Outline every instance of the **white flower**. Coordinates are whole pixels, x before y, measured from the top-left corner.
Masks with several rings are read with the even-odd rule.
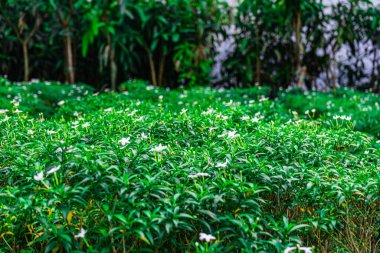
[[[158,146],[150,150],[156,152],[161,152],[165,149],[167,149],[167,146],[162,146],[161,142]]]
[[[49,134],[49,135],[57,133],[58,132],[56,132],[52,130],[47,130],[47,134]]]
[[[216,238],[214,236],[203,233],[200,233],[199,238],[202,242],[203,241],[210,242],[212,240],[216,240]]]
[[[135,115],[138,111],[139,110],[133,110],[132,112],[127,115],[130,117],[131,117]]]
[[[141,133],[141,138],[144,139],[148,139],[148,137],[145,133]]]
[[[242,122],[243,121],[246,121],[250,119],[250,117],[248,116],[245,116],[241,117]]]
[[[238,131],[234,130],[232,131],[227,131],[226,133],[226,131],[220,135],[218,135],[219,138],[224,137],[227,135],[228,140],[229,139],[233,139],[239,137],[240,137],[240,135],[235,133]]]
[[[186,113],[187,111],[187,109],[183,108],[180,113],[182,115]]]
[[[47,174],[51,174],[57,171],[61,168],[61,166],[57,166],[52,168],[47,172]]]
[[[130,137],[126,138],[121,138],[123,139],[119,140],[119,144],[120,142],[122,146],[124,146],[130,143]]]
[[[90,123],[87,122],[83,124],[82,127],[86,128],[90,126]]]
[[[227,134],[228,139],[232,139],[236,138],[240,136],[239,134],[236,134],[236,130],[232,131],[229,131]]]
[[[56,149],[54,153],[62,153],[63,152],[62,147],[61,149],[60,147]]]
[[[294,111],[292,111],[292,114],[295,116],[299,115],[298,114],[298,112]]]
[[[34,131],[33,130],[29,130],[26,132],[30,135],[33,135],[34,133]]]
[[[208,110],[201,113],[203,115],[209,115],[215,112],[216,111],[212,108],[208,109]]]
[[[216,166],[217,168],[222,167],[223,168],[227,167],[228,163],[228,160],[225,161],[227,162],[221,163],[217,163]]]
[[[310,112],[311,111],[307,110],[306,109],[305,114],[309,114]]]
[[[351,116],[347,116],[343,115],[342,116],[334,115],[333,117],[336,121],[336,119],[340,119],[350,121],[351,120]]]
[[[218,135],[218,138],[222,138],[222,137],[226,136],[227,133],[225,132],[221,133],[223,134]],[[210,129],[210,131],[211,131],[211,130]]]
[[[0,114],[3,114],[8,112],[10,110],[4,109],[0,109]]]
[[[16,113],[21,113],[22,111],[18,109],[17,109],[13,112]]]
[[[255,117],[253,118],[252,118],[251,122],[254,123],[258,123],[260,119],[256,117]]]
[[[86,230],[82,228],[81,227],[80,233],[76,235],[75,234],[75,238],[84,238],[86,233]]]
[[[315,113],[316,111],[316,109],[312,109],[312,113]]]
[[[35,179],[33,180],[40,181],[42,180],[44,176],[43,172],[39,172],[36,176],[35,174],[33,178]]]
[[[140,122],[144,120],[144,116],[142,116],[136,119],[135,120],[136,122]]]
[[[65,101],[61,100],[63,101],[60,101],[56,104],[59,106],[63,106],[65,103]]]
[[[228,103],[224,102],[222,103],[226,106],[230,106],[234,103],[233,102],[231,99]]]
[[[210,177],[210,174],[206,173],[197,173],[193,175],[189,175],[188,177],[190,178],[205,177]]]
[[[210,132],[214,130],[218,129],[218,127],[210,127],[209,130]],[[219,135],[218,137],[220,137]],[[223,134],[223,136],[224,136],[224,135]]]
[[[109,107],[111,108],[104,109],[104,112],[109,112],[113,110],[113,107]]]
[[[312,253],[312,248],[308,247],[289,247],[285,249],[284,253],[289,253],[295,250],[296,250],[296,252],[300,251],[300,250],[305,252],[306,253]]]

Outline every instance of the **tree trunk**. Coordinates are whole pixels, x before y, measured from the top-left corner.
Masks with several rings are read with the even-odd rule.
[[[153,86],[157,86],[157,79],[155,66],[154,62],[153,57],[148,47],[145,44],[144,48],[147,54],[149,62],[151,77],[151,81]]]
[[[374,46],[374,56],[372,64],[373,65],[371,76],[372,89],[375,90],[376,90],[376,73],[375,75],[376,70],[377,56],[377,49],[375,44]]]
[[[296,43],[295,61],[296,69],[296,80],[300,80],[299,79],[302,73],[302,62],[303,48],[301,34],[302,22],[301,17],[302,19],[302,11],[300,7],[299,11],[298,9],[296,15],[294,22],[294,28]]]
[[[256,29],[256,54],[257,52],[256,59],[256,85],[260,85],[261,79],[261,66],[260,55],[259,40],[260,36],[259,31],[257,26]]]
[[[153,86],[157,86],[156,74],[154,62],[153,58],[151,54],[149,54],[149,62],[151,74],[151,79]]]
[[[307,72],[307,70],[306,66],[302,66],[304,67],[301,67],[300,72],[298,78],[298,80],[297,87],[301,88],[302,87],[305,85],[306,76]]]
[[[332,72],[332,78],[333,90],[336,90],[337,86],[337,63],[335,53],[334,51],[333,56],[333,64],[332,69],[333,67]]]
[[[260,85],[261,79],[261,63],[259,55],[256,59],[256,85]]]
[[[113,46],[112,46],[110,50],[111,50],[110,55],[111,53],[110,58],[111,76],[111,80],[112,90],[116,91],[116,86],[117,70],[117,66],[115,62],[115,50]]]
[[[28,82],[29,80],[29,57],[28,48],[28,44],[27,42],[23,42],[22,44],[23,52],[24,68],[24,82]]]
[[[69,84],[73,84],[75,81],[75,71],[74,67],[73,56],[72,47],[70,30],[69,28],[65,28],[64,41],[65,50],[66,68],[66,80]]]
[[[117,66],[115,62],[115,49],[113,45],[111,36],[109,32],[107,32],[107,41],[109,49],[109,57],[110,69],[110,73],[111,89],[114,91],[116,91],[116,84],[117,70]]]
[[[166,57],[162,52],[161,56],[159,68],[158,83],[159,86],[162,86],[163,82],[163,77],[165,66]]]

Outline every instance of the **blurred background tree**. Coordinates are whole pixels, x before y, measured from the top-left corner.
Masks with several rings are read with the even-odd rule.
[[[40,3],[37,1],[21,0],[19,1],[13,1],[1,2],[0,7],[0,11],[3,22],[3,29],[4,39],[8,38],[8,42],[12,42],[19,43],[22,48],[23,58],[22,58],[24,66],[23,73],[23,79],[25,82],[29,81],[29,75],[30,71],[29,66],[29,44],[38,30],[40,26],[41,22],[41,18],[39,12]]]
[[[370,0],[341,1],[328,5],[322,0],[240,0],[236,8],[231,8],[224,0],[72,0],[26,1],[5,0],[1,2],[0,23],[0,73],[15,81],[27,80],[31,77],[46,80],[60,80],[68,83],[85,82],[98,89],[107,88],[117,89],[119,83],[134,78],[147,80],[155,86],[176,87],[180,85],[216,85],[245,87],[255,85],[270,85],[274,97],[278,89],[292,86],[308,89],[335,88],[342,85],[379,91],[380,10]],[[230,52],[222,63],[221,79],[216,82],[211,75],[220,43],[227,39],[232,40]]]

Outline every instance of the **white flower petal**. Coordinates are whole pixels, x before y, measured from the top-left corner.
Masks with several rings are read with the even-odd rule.
[[[39,181],[41,181],[44,177],[44,176],[43,172],[40,172],[32,178],[34,178],[34,180]]]
[[[86,233],[86,230],[82,228],[81,227],[80,233],[76,235],[75,234],[75,238],[84,238]]]

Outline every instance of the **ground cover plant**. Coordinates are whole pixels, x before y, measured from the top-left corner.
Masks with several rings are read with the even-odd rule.
[[[37,80],[32,80],[31,82],[21,83],[17,83],[11,82],[5,78],[0,77],[0,104],[2,110],[16,110],[19,112],[28,112],[31,116],[36,116],[41,113],[45,116],[50,116],[55,113],[56,109],[64,104],[65,99],[74,98],[78,100],[95,90],[91,87],[83,84],[77,84],[70,86],[56,82],[41,82]]]
[[[353,101],[363,101],[363,107],[378,101],[377,97],[364,93],[345,91],[328,94],[295,94],[287,91],[277,100],[268,100],[269,89],[257,87],[227,90],[200,88],[169,90],[151,87],[136,81],[123,84],[120,93],[94,93],[89,91],[86,95],[61,98],[56,102],[63,101],[48,117],[19,109],[27,99],[21,99],[19,104],[10,104],[14,97],[2,98],[0,116],[0,252],[215,252],[281,252],[294,247],[310,247],[312,252],[379,252],[380,226],[380,144],[378,136],[369,128],[364,133],[356,130],[361,121],[369,126],[373,123],[363,116],[375,112],[358,110]],[[18,86],[1,85],[9,92],[16,91],[21,97],[28,92]],[[38,83],[24,86],[31,89],[48,89],[49,85]],[[344,111],[324,107],[329,99]],[[305,96],[311,96],[311,104],[305,102]],[[78,87],[68,86],[68,93]]]
[[[280,99],[285,108],[296,111],[308,118],[314,118],[318,117],[329,118],[333,118],[338,116],[347,115],[353,120],[355,129],[361,131],[370,133],[378,138],[380,137],[380,99],[378,94],[359,92],[349,89],[339,89],[327,93],[315,92],[304,92],[300,90],[291,90],[286,92],[280,93]],[[312,113],[313,109],[318,113]]]

